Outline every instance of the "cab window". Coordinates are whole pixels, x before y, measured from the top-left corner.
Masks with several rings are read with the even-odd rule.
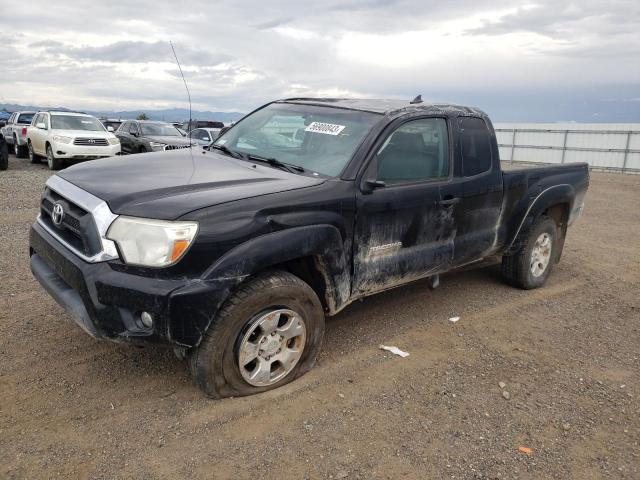
[[[445,178],[449,176],[449,145],[447,123],[444,118],[425,118],[410,121],[403,124],[389,135],[377,154],[378,179],[388,184],[410,183],[429,180]]]
[[[474,176],[490,170],[492,162],[491,147],[491,136],[487,126],[483,119],[474,117],[459,117],[458,122],[460,130],[460,143],[462,155],[463,175],[466,177]]]

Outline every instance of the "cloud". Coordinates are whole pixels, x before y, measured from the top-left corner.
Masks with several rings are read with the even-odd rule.
[[[156,106],[184,106],[184,92],[168,41],[175,45],[194,100],[201,109],[247,111],[270,100],[293,95],[340,95],[411,98],[421,92],[425,98],[479,104],[487,99],[497,103],[502,91],[521,91],[523,99],[537,91],[607,89],[602,96],[620,97],[613,84],[637,89],[630,97],[639,97],[640,6],[625,0],[585,0],[578,2],[535,0],[516,0],[508,4],[494,0],[345,0],[260,2],[252,0],[214,4],[204,0],[192,0],[179,10],[174,3],[114,0],[94,3],[88,16],[85,2],[67,0],[51,9],[43,0],[14,3],[11,16],[0,16],[0,37],[13,40],[3,43],[3,74],[0,78],[0,102],[20,102],[28,104],[65,104],[74,108],[100,109],[149,108]]]
[[[121,41],[99,46],[84,45],[79,47],[56,41],[48,42],[39,42],[31,43],[30,47],[41,48],[49,55],[62,56],[81,61],[89,61],[119,63],[129,63],[174,62],[174,57],[168,42]],[[182,45],[174,45],[182,63],[186,65],[216,65],[233,59],[230,55],[204,49],[196,49]]]

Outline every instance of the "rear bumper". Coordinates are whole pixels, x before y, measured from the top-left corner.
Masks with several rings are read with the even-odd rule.
[[[32,273],[44,288],[70,315],[85,332],[94,337],[136,344],[160,344],[189,347],[198,344],[203,334],[232,287],[237,281],[231,279],[224,281],[206,282],[199,279],[162,279],[130,274],[115,270],[108,262],[90,263],[84,261],[70,251],[36,222],[32,226],[30,232],[30,261]],[[149,312],[154,320],[152,328],[146,328],[139,319],[142,312]]]

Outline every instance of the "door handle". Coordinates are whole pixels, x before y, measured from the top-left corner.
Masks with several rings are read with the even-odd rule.
[[[438,201],[438,205],[443,206],[449,206],[458,204],[460,202],[460,198],[458,197],[446,197],[442,200]]]

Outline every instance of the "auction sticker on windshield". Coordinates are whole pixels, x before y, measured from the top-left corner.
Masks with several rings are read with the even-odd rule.
[[[341,125],[327,123],[317,122],[313,122],[304,130],[307,132],[319,133],[331,135],[337,135],[344,130],[345,126]]]

